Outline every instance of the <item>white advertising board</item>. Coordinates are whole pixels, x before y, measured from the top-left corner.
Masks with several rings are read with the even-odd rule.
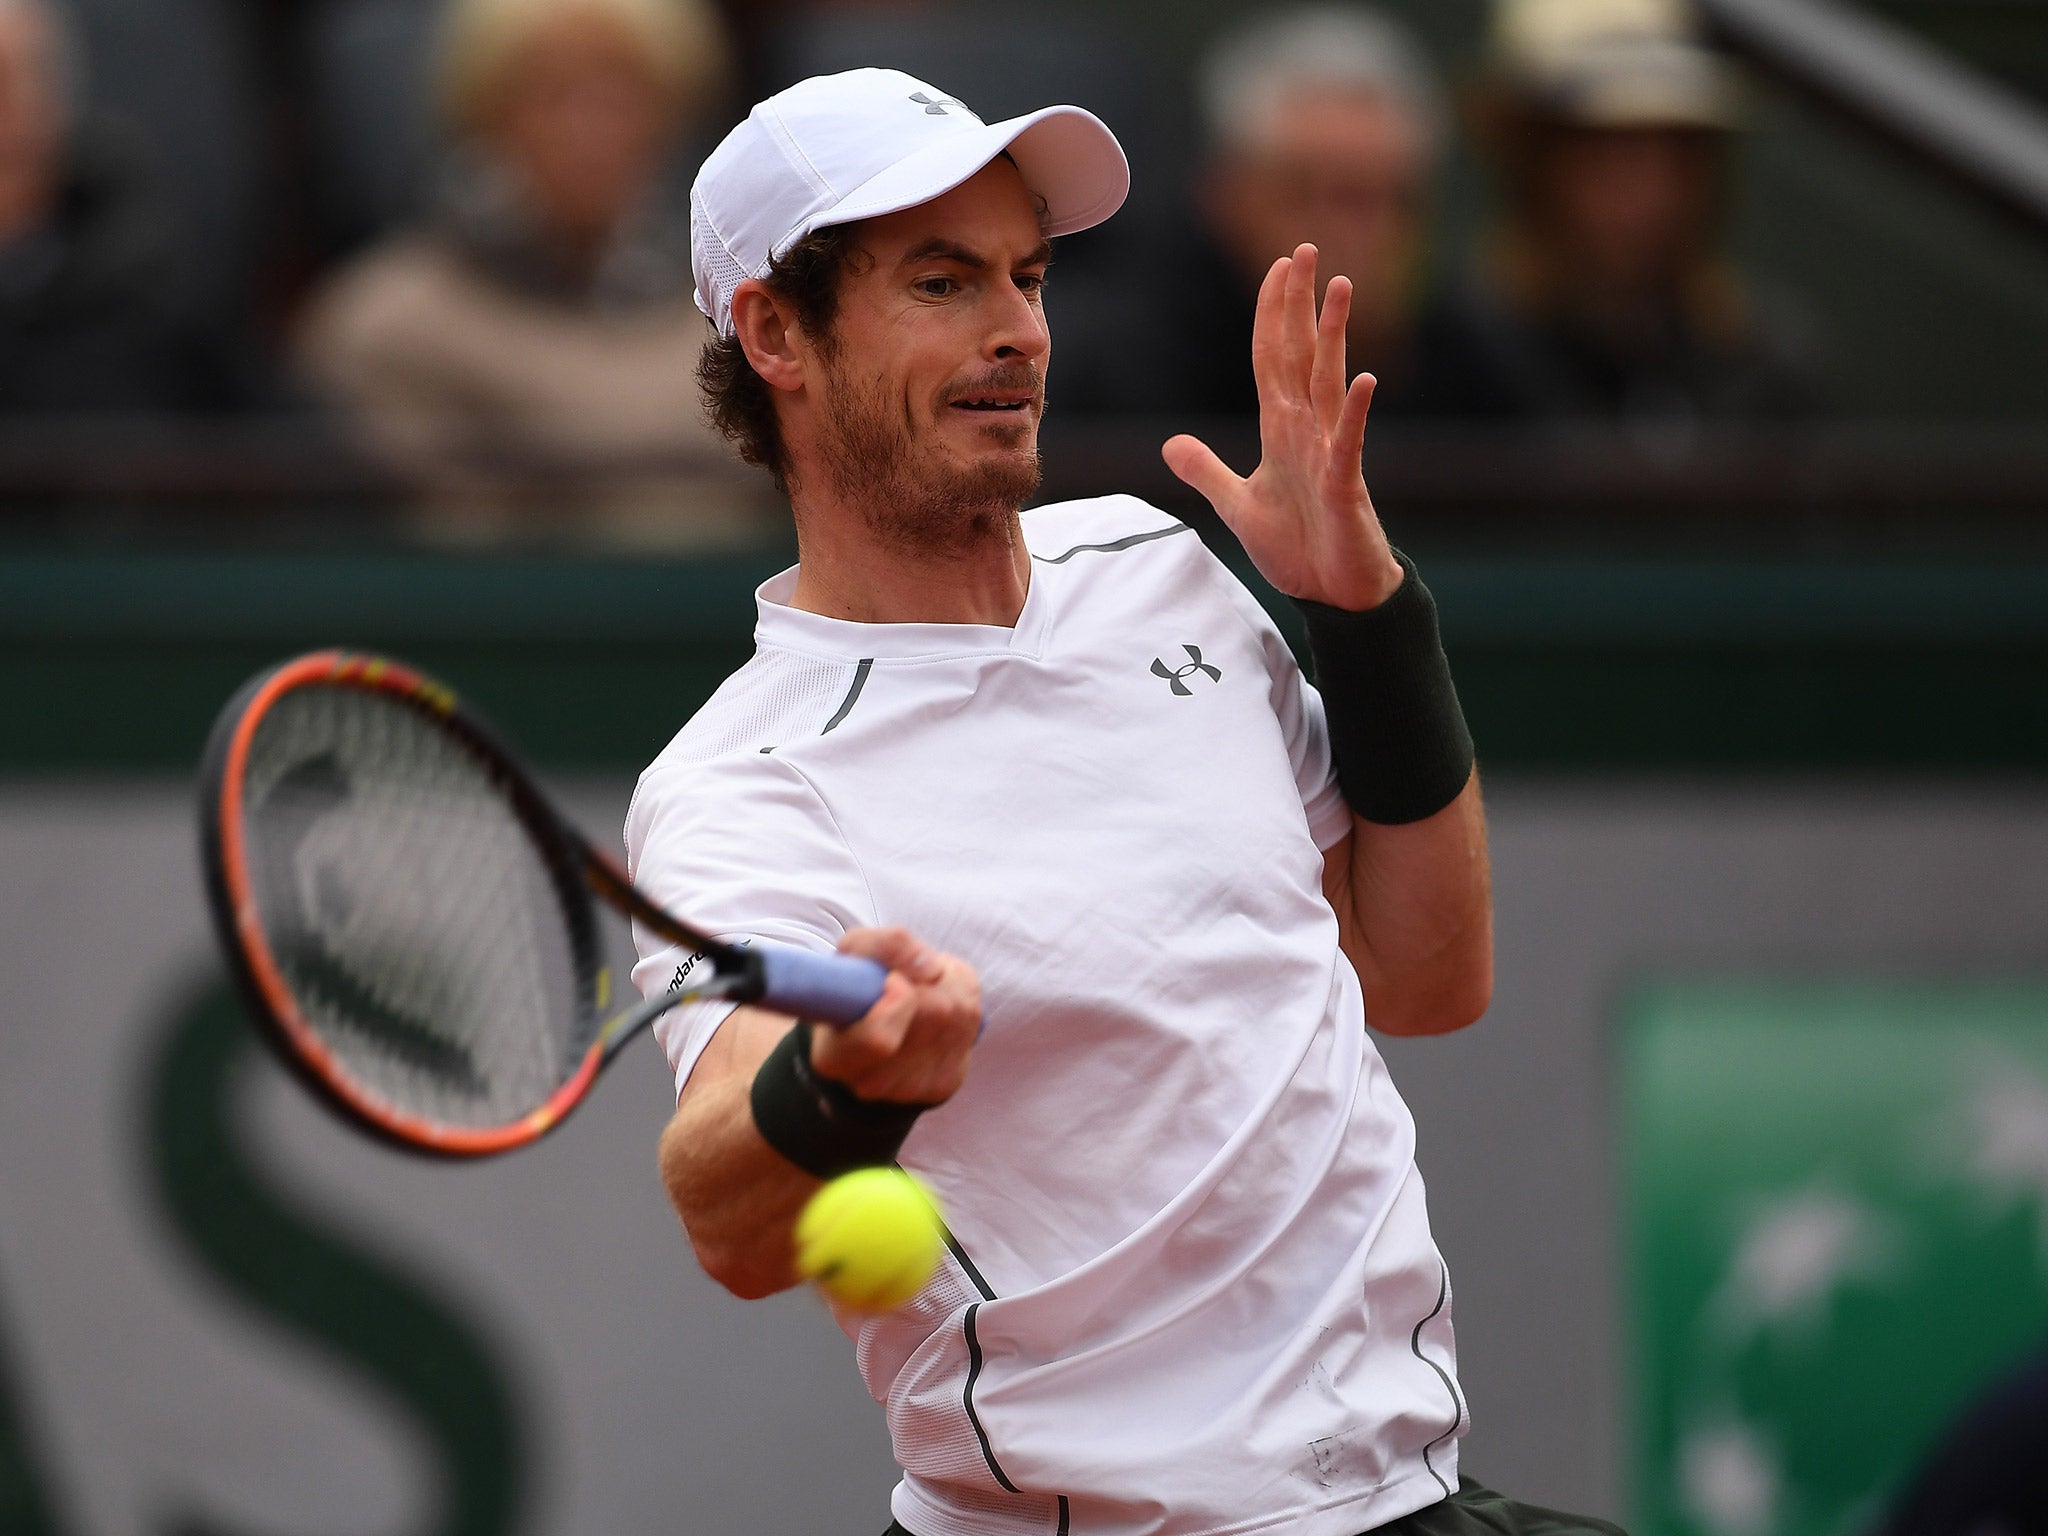
[[[651,1045],[636,1046],[566,1129],[536,1148],[479,1166],[420,1163],[366,1143],[316,1110],[260,1051],[223,993],[200,907],[189,791],[181,784],[0,786],[0,1532],[13,1536],[412,1536],[878,1533],[893,1474],[883,1429],[836,1327],[808,1294],[743,1305],[699,1274],[657,1183],[653,1145],[671,1103],[668,1075]],[[1396,1078],[1416,1112],[1435,1228],[1457,1276],[1460,1359],[1475,1414],[1467,1465],[1489,1484],[1543,1502],[1620,1515],[1626,1432],[1606,1026],[1618,997],[1642,975],[2042,974],[2048,925],[2048,796],[2037,787],[1576,785],[1497,784],[1492,797],[1500,937],[1496,1005],[1485,1022],[1451,1039],[1385,1043]],[[615,838],[627,785],[578,785],[570,800],[592,833]]]

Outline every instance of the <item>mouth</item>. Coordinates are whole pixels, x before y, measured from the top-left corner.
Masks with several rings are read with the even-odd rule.
[[[964,398],[949,402],[952,408],[995,416],[1027,414],[1036,400],[1035,393],[1016,393],[998,392],[989,394]]]

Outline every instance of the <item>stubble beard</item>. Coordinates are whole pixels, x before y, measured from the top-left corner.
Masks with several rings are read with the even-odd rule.
[[[863,381],[832,365],[829,412],[819,441],[824,469],[836,498],[857,508],[872,533],[892,546],[925,558],[961,558],[993,543],[1015,547],[1018,511],[1040,485],[1041,467],[1038,451],[984,456],[965,466],[916,452],[908,424],[891,405],[883,380]],[[1012,370],[1004,381],[1014,383],[1023,376]],[[1023,365],[1035,385],[1036,373]]]

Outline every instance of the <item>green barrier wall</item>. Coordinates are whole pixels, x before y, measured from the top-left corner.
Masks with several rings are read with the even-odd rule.
[[[162,557],[76,554],[0,557],[0,772],[180,771],[196,761],[211,715],[244,676],[284,654],[331,643],[389,650],[445,677],[542,763],[561,769],[629,769],[645,762],[750,649],[754,585],[782,563],[772,554],[694,563],[343,555]],[[1425,562],[1483,760],[1490,769],[2037,770],[2048,768],[2048,569],[1992,566],[1742,564],[1669,561],[1499,562],[1444,557]]]

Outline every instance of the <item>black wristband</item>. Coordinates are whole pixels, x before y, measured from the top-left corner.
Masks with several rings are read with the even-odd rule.
[[[754,1077],[750,1098],[753,1117],[763,1139],[791,1163],[822,1180],[860,1168],[892,1163],[917,1118],[927,1106],[863,1100],[842,1084],[820,1076],[810,1065],[810,1022],[799,1022],[778,1042]]]
[[[1297,599],[1307,625],[1319,688],[1324,701],[1336,775],[1346,803],[1364,820],[1391,825],[1419,821],[1443,809],[1463,790],[1473,768],[1474,750],[1440,641],[1435,605],[1409,558],[1394,552],[1406,575],[1401,585],[1378,608],[1352,612]]]

